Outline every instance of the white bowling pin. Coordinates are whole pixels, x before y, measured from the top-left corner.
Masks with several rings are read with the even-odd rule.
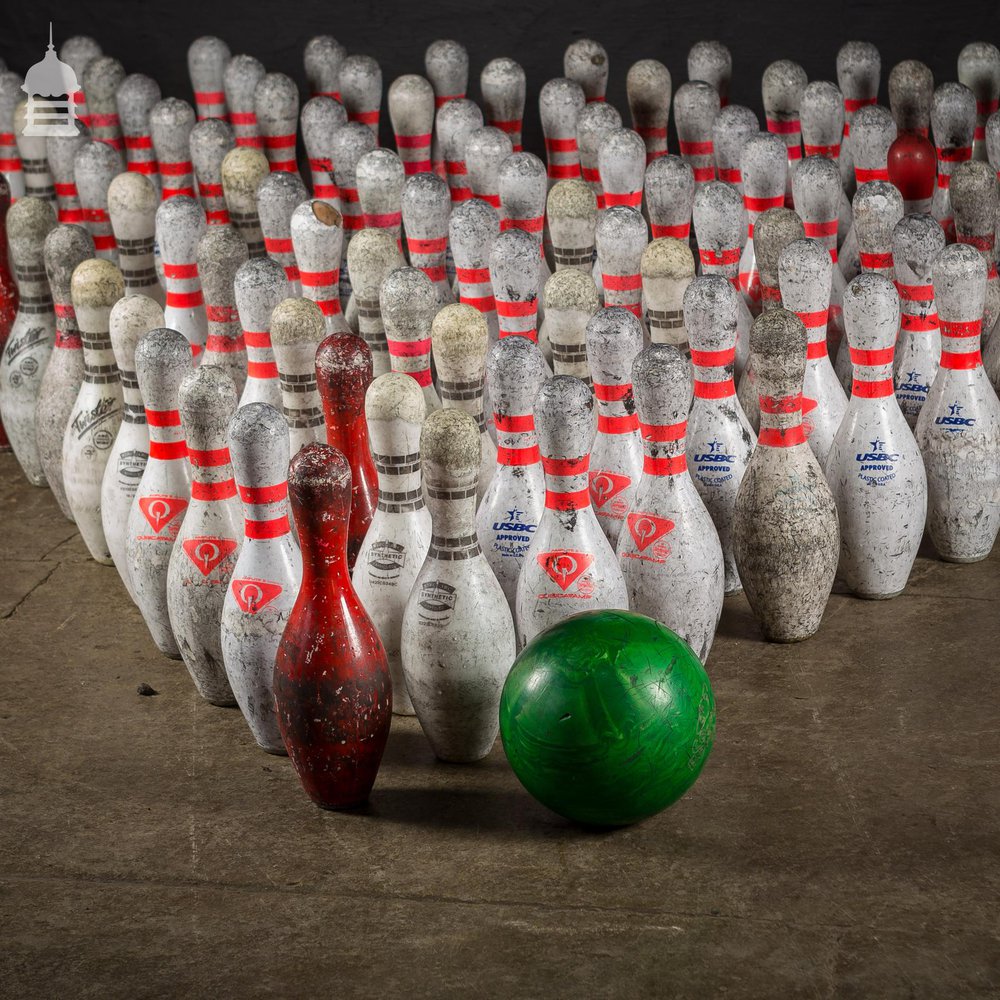
[[[328,334],[351,332],[343,316],[339,287],[343,240],[343,217],[339,211],[323,200],[305,201],[294,210],[291,220],[291,236],[299,273],[299,278],[303,296],[316,303],[324,315]]]
[[[591,376],[586,350],[586,326],[600,307],[597,288],[590,273],[570,268],[555,272],[547,281],[545,290],[547,306],[542,326],[541,338],[551,346],[552,366],[555,374],[572,375],[590,384]],[[557,191],[558,185],[551,190]]]
[[[225,155],[221,167],[223,192],[230,221],[246,242],[250,258],[265,257],[266,253],[256,202],[256,192],[260,182],[269,174],[268,160],[258,148],[239,146],[239,137],[237,137],[237,147]]]
[[[761,285],[755,238],[757,220],[768,210],[784,206],[787,183],[788,165],[784,143],[776,136],[765,132],[746,139],[740,154],[740,169],[743,201],[748,217],[748,236],[742,251],[738,270],[740,289],[748,306],[755,315],[763,308],[762,297],[764,290]]]
[[[307,197],[306,189],[297,173],[276,170],[262,181],[257,192],[258,213],[267,254],[284,268],[292,296],[300,296],[299,271],[293,250],[290,228],[292,213]]]
[[[387,274],[406,265],[396,239],[386,229],[363,229],[352,240],[347,252],[347,261],[358,314],[358,332],[366,342],[372,354],[374,373],[376,377],[391,370],[389,351],[379,298],[380,289]]]
[[[583,180],[568,179],[557,183],[550,189],[547,199],[546,218],[551,238],[554,267],[556,271],[567,268],[577,269],[587,274],[592,272],[594,262],[597,215],[597,200],[593,191]]]
[[[207,337],[207,321],[196,257],[198,243],[206,228],[204,212],[195,198],[184,195],[177,195],[162,202],[156,212],[156,238],[162,258],[166,287],[165,322],[168,327],[182,333],[189,341],[193,356],[197,359],[204,349]]]
[[[380,308],[385,328],[392,370],[410,375],[421,387],[428,413],[441,407],[441,400],[433,383],[431,365],[431,324],[439,308],[437,293],[433,283],[419,268],[407,267],[391,272],[383,281],[379,294]]]
[[[207,325],[207,334],[201,363],[220,367],[230,375],[239,392],[243,391],[247,376],[247,352],[236,303],[234,288],[235,275],[249,257],[245,242],[232,225],[209,225],[199,240],[196,250],[196,262],[204,296]]]
[[[275,361],[270,331],[271,314],[277,304],[288,297],[288,285],[283,268],[269,257],[250,259],[240,266],[234,277],[234,295],[247,353],[247,378],[240,400],[241,405],[256,401],[265,402],[281,410],[282,404],[278,369]]]
[[[683,305],[684,294],[695,274],[694,257],[687,243],[668,237],[661,237],[648,245],[643,253],[641,264],[643,293],[651,342],[671,344],[686,354],[689,350],[687,332],[684,326]]]

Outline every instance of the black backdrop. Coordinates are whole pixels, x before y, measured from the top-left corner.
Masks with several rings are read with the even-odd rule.
[[[225,39],[233,52],[255,54],[269,69],[288,73],[306,90],[301,53],[312,34],[331,33],[353,53],[370,54],[382,64],[384,88],[400,73],[423,72],[423,49],[436,38],[455,38],[470,52],[470,97],[479,100],[478,73],[490,58],[503,55],[518,59],[528,74],[528,96],[525,115],[525,148],[542,151],[536,94],[545,80],[562,75],[562,52],[574,38],[592,37],[606,46],[610,59],[609,100],[628,118],[624,79],[629,65],[638,58],[657,57],[669,67],[675,87],[686,80],[686,53],[694,41],[715,38],[730,46],[734,62],[731,102],[747,104],[761,115],[760,77],[768,62],[787,57],[802,63],[810,79],[835,79],[835,57],[840,44],[851,39],[871,41],[880,48],[883,63],[881,101],[887,104],[886,81],[890,67],[904,58],[919,58],[931,66],[937,82],[956,79],[956,56],[964,44],[977,39],[1000,43],[1000,2],[996,0],[808,0],[755,3],[751,0],[656,0],[549,3],[544,0],[479,3],[450,0],[375,0],[365,4],[327,0],[162,0],[157,4],[146,0],[50,0],[46,3],[5,0],[0,56],[20,74],[44,55],[50,19],[57,46],[72,34],[89,33],[130,72],[143,72],[159,80],[164,94],[192,99],[186,69],[186,46],[200,34],[215,34]],[[389,139],[388,121],[383,102],[383,137]]]

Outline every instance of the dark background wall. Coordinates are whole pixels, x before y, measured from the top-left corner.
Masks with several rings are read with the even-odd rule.
[[[252,53],[270,69],[289,73],[305,89],[301,52],[312,34],[333,33],[351,52],[372,55],[381,63],[385,88],[402,72],[423,72],[423,49],[436,38],[455,38],[470,50],[470,97],[479,99],[478,74],[490,57],[512,56],[525,67],[529,83],[524,132],[527,148],[542,150],[536,96],[543,82],[562,73],[562,50],[580,36],[598,39],[609,51],[611,73],[608,97],[629,121],[624,87],[627,68],[636,59],[655,56],[669,66],[675,87],[686,80],[686,54],[694,41],[715,38],[730,46],[735,63],[731,101],[748,105],[761,115],[760,80],[764,67],[776,58],[799,60],[811,79],[835,79],[835,56],[840,45],[848,39],[870,40],[880,48],[883,64],[881,101],[887,104],[886,79],[893,64],[907,57],[928,62],[938,82],[956,78],[956,56],[964,44],[975,39],[1000,43],[1000,3],[996,0],[903,1],[895,0],[808,0],[801,2],[755,2],[751,0],[703,0],[632,2],[529,2],[479,3],[456,0],[381,0],[363,4],[333,0],[237,0],[148,2],[57,0],[37,4],[6,0],[0,57],[21,74],[44,55],[50,18],[57,43],[78,32],[92,35],[131,72],[141,71],[158,79],[165,94],[192,100],[186,69],[186,46],[201,33],[224,37],[233,53]],[[388,139],[388,123],[383,102],[383,131]]]

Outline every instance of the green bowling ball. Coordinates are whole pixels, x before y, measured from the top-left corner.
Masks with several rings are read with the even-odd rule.
[[[536,799],[559,814],[585,824],[609,826],[631,824],[659,812],[680,798],[695,782],[711,750],[716,721],[715,704],[710,682],[701,662],[684,640],[654,620],[632,612],[606,610],[577,614],[539,634],[517,657],[506,681],[500,702],[500,730],[506,755],[519,780]]]

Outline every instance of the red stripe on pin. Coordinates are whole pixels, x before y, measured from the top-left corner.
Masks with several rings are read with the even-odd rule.
[[[982,323],[981,319],[969,321],[947,321],[939,318],[940,329],[943,336],[958,338],[968,337],[981,335],[981,329]]]
[[[193,308],[203,304],[203,294],[201,290],[189,292],[179,292],[167,291],[166,296],[166,306],[174,308]]]
[[[301,284],[305,287],[322,287],[337,283],[339,280],[339,269],[311,272],[310,271],[300,270],[300,278]]]
[[[788,447],[805,443],[806,437],[802,425],[798,424],[788,428],[761,428],[758,439],[760,445],[772,447]]]
[[[287,496],[287,481],[277,484],[259,487],[239,486],[239,493],[243,502],[254,505],[260,505],[272,503],[284,500]]]
[[[248,539],[260,540],[278,537],[289,532],[290,528],[288,517],[284,515],[271,520],[261,521],[245,520],[245,534]]]
[[[604,192],[605,204],[607,207],[624,206],[636,208],[640,206],[642,199],[642,191],[638,191],[622,193]]]
[[[419,340],[411,341],[387,340],[388,348],[388,353],[393,357],[408,357],[425,356],[431,349],[431,338],[425,338]]]
[[[712,140],[704,141],[691,141],[679,140],[679,147],[681,155],[700,156],[712,156],[714,149]]]
[[[261,379],[265,380],[270,379],[275,379],[279,378],[277,366],[275,362],[266,362],[248,361],[247,369],[248,377]]]
[[[702,263],[711,266],[723,266],[738,263],[741,255],[741,248],[736,247],[721,250],[705,249],[699,249],[699,256]]]
[[[181,425],[179,410],[170,410],[162,411],[146,408],[145,412],[147,423],[153,427],[175,427]]]
[[[733,363],[735,359],[735,347],[717,351],[704,351],[693,349],[691,351],[691,360],[694,365],[704,367],[713,367],[724,366]]]
[[[687,421],[682,421],[674,424],[658,425],[639,423],[642,440],[658,443],[683,440],[686,434]]]
[[[690,233],[690,221],[679,224],[668,224],[664,225],[653,223],[651,225],[653,238],[663,238],[668,237],[683,240],[689,239]]]
[[[694,384],[694,397],[708,399],[716,399],[729,397],[735,394],[735,383],[733,379],[729,379],[718,381],[704,381],[695,379]]]
[[[628,398],[632,395],[632,391],[633,387],[631,383],[619,384],[602,384],[594,382],[593,385],[594,394],[597,399],[603,402],[619,401]]]
[[[427,239],[407,238],[407,245],[408,249],[411,254],[431,254],[442,253],[446,252],[447,238],[445,237]]]
[[[564,493],[547,490],[545,500],[546,508],[552,510],[567,511],[584,509],[590,505],[590,496],[589,489],[584,489],[579,491]]]
[[[150,441],[148,454],[150,459],[167,460],[185,459],[187,454],[186,442],[183,440],[172,442],[164,442]]]
[[[530,233],[534,233],[541,232],[544,227],[544,216],[539,216],[523,219],[515,219],[506,217],[501,220],[500,227],[501,231],[508,231],[512,229],[516,229]]]
[[[484,283],[490,281],[490,275],[488,267],[476,268],[464,268],[456,267],[456,275],[459,281],[464,283],[475,284]]]
[[[807,346],[807,360],[814,360],[828,356],[828,347],[825,339],[814,342],[810,342]]]
[[[769,117],[766,120],[767,130],[772,133],[782,135],[793,135],[801,132],[801,124],[799,119],[793,119],[785,121],[776,120]]]
[[[498,413],[494,413],[494,423],[497,431],[503,433],[521,433],[535,431],[533,414],[511,415],[502,415]]]
[[[889,181],[888,172],[886,167],[870,169],[857,167],[855,169],[855,177],[858,184],[879,180],[880,181]]]
[[[432,137],[431,133],[408,135],[396,134],[395,138],[397,149],[422,149],[431,145]]]
[[[623,434],[635,431],[638,427],[638,418],[637,414],[612,415],[599,414],[597,424],[598,432],[608,434]]]
[[[756,197],[744,194],[744,205],[748,212],[754,212],[761,213],[771,208],[780,207],[784,206],[784,194],[770,197]]]
[[[854,378],[852,385],[852,396],[860,398],[880,398],[889,396],[893,394],[894,388],[892,379],[868,381]]]
[[[496,310],[499,316],[506,318],[519,317],[534,317],[537,313],[537,299],[532,299],[528,301],[514,301],[504,300],[496,298]]]
[[[542,461],[543,468],[546,473],[556,476],[571,476],[585,473],[589,470],[590,458],[589,454],[578,458],[548,458],[543,456]]]
[[[497,448],[497,461],[499,465],[514,466],[521,466],[533,464],[540,460],[540,453],[537,445],[520,448],[510,448],[502,445]]]
[[[859,253],[861,266],[867,269],[874,269],[879,268],[883,269],[893,267],[893,256],[891,252],[873,253],[861,251]]]
[[[687,470],[686,458],[684,454],[674,456],[664,457],[653,457],[646,454],[643,459],[643,472],[648,475],[659,476],[667,476],[680,474]]]
[[[226,500],[236,495],[236,488],[235,481],[231,478],[223,481],[206,483],[194,480],[191,485],[191,496],[193,500],[207,501]]]
[[[642,279],[641,274],[625,275],[614,275],[603,273],[603,285],[605,290],[618,291],[636,291],[642,289]]]
[[[948,370],[971,370],[979,367],[982,362],[981,352],[978,350],[970,352],[960,352],[942,351],[941,355],[940,366]]]
[[[838,219],[817,222],[811,221],[803,221],[804,232],[807,237],[829,237],[837,234],[838,228]]]

